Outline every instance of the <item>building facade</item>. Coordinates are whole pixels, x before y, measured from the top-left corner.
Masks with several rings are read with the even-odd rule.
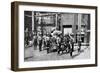
[[[32,33],[35,32],[36,32],[37,35],[39,31],[43,35],[47,33],[51,33],[54,28],[55,30],[55,28],[60,31],[62,31],[63,35],[68,34],[66,33],[73,34],[74,34],[74,39],[76,44],[77,42],[78,41],[76,40],[81,39],[82,43],[85,45],[89,45],[90,39],[90,16],[89,14],[75,13],[67,13],[53,12],[49,12],[33,11],[25,11],[24,14],[24,21],[25,25],[24,25],[25,27],[24,28],[25,32],[27,29],[29,34],[30,32],[29,36],[29,40],[32,40]],[[25,35],[26,37],[26,34]]]

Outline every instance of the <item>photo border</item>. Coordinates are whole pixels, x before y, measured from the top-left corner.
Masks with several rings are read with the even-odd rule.
[[[11,5],[11,70],[16,71],[21,71],[36,70],[41,70],[54,69],[69,68],[75,68],[79,67],[77,68],[84,67],[92,67],[97,66],[97,59],[98,61],[97,56],[97,41],[98,43],[97,38],[97,6],[91,6],[77,5],[62,4],[55,4],[47,3],[43,3],[29,2],[24,2],[14,1],[16,2],[12,2]],[[73,8],[88,9],[95,9],[95,64],[91,64],[77,65],[68,65],[58,66],[42,67],[28,68],[19,68],[19,61],[18,63],[19,59],[19,56],[18,58],[19,52],[18,53],[19,49],[18,48],[19,44],[18,46],[19,39],[18,41],[19,37],[18,38],[19,34],[19,26],[18,22],[19,22],[18,18],[19,12],[18,14],[19,10],[19,5],[28,5],[35,6],[33,5],[38,6],[45,6],[56,7],[60,7],[67,8],[65,7],[69,8]]]

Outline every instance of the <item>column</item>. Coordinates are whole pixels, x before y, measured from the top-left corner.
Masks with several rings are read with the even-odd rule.
[[[78,32],[80,36],[79,35],[79,39],[81,39],[81,20],[82,14],[79,13],[78,16]]]
[[[56,12],[55,17],[55,23],[57,29],[57,26],[58,14]]]
[[[34,12],[32,10],[32,31],[34,31]]]
[[[74,14],[74,21],[72,22],[74,22],[72,26],[72,31],[74,34],[74,40],[76,43],[77,38],[76,33],[77,35],[77,28],[76,30],[78,23],[78,14]]]

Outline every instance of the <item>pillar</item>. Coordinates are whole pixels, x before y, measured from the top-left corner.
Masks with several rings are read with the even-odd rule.
[[[81,22],[82,14],[79,13],[78,16],[78,32],[80,36],[79,35],[79,39],[81,39],[81,25],[82,23]]]
[[[34,31],[34,12],[32,10],[32,31]]]

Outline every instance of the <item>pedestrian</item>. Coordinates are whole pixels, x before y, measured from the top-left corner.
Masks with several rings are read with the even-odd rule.
[[[81,39],[79,37],[78,44],[78,52],[80,52],[81,48]]]
[[[54,50],[57,50],[57,44],[56,37],[54,36],[52,37],[51,38],[51,42],[52,46],[51,44],[52,48],[50,49]]]
[[[70,48],[71,50],[70,45],[70,37],[68,33],[66,36],[65,34],[64,40],[66,51],[66,52],[70,52]]]
[[[29,37],[28,28],[26,28],[25,33],[25,46],[28,46],[29,44]]]
[[[47,34],[46,41],[46,43],[47,55],[50,51],[51,42],[50,39],[49,34]]]
[[[43,37],[43,49],[47,48],[46,47],[46,34],[44,34]]]
[[[39,51],[42,51],[42,35],[40,33],[38,36],[38,39]]]
[[[36,32],[34,32],[33,39],[34,50],[38,49],[37,48],[37,36]]]
[[[72,34],[70,38],[71,48],[70,56],[71,55],[72,57],[72,53],[74,52],[74,35]]]
[[[58,55],[60,53],[61,47],[61,39],[59,35],[57,38],[57,49]]]

